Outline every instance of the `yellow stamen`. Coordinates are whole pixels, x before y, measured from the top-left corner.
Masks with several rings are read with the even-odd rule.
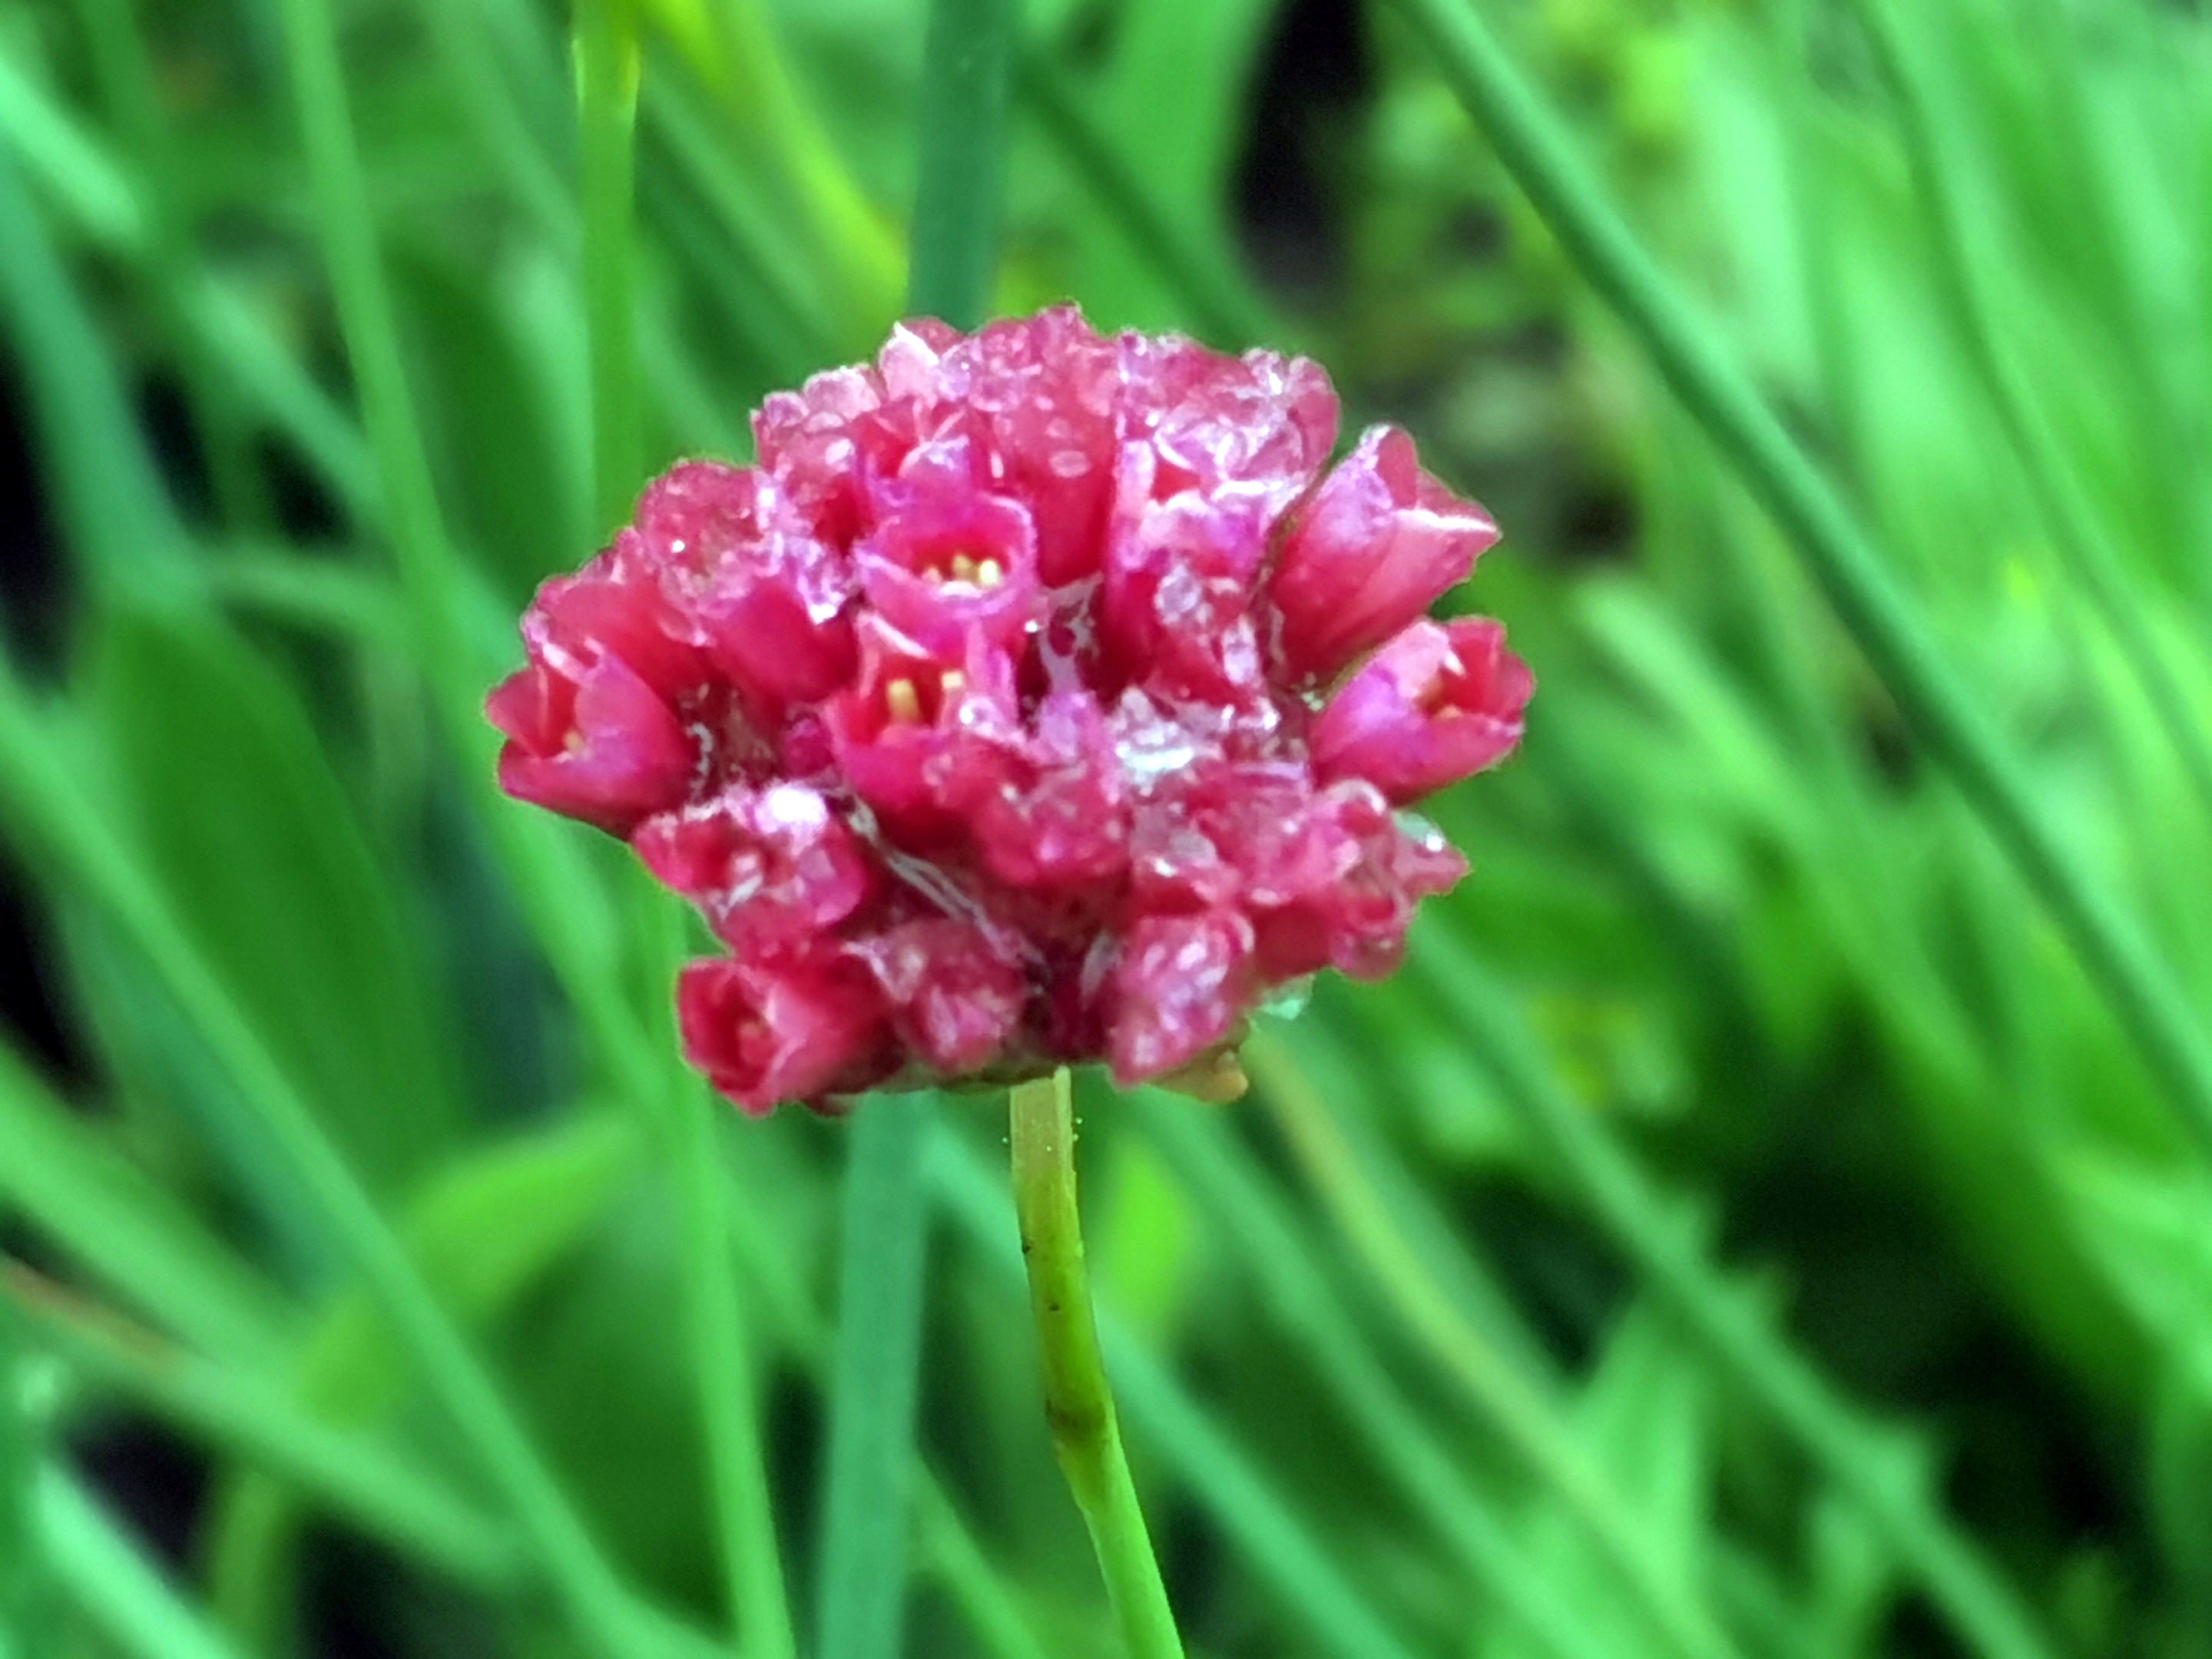
[[[921,721],[921,705],[917,691],[912,681],[904,678],[890,681],[885,690],[885,702],[890,723],[896,725],[918,725]]]
[[[950,562],[952,576],[962,582],[974,584],[976,579],[976,562],[971,556],[964,552],[954,554]]]
[[[948,669],[942,672],[940,678],[940,689],[943,698],[948,702],[957,697],[964,689],[965,682],[964,672],[956,669]]]
[[[975,585],[985,588],[995,587],[1004,578],[1005,571],[997,559],[985,556],[975,568]]]

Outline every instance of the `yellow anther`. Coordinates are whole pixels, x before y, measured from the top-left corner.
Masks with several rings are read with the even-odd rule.
[[[940,678],[940,689],[943,698],[949,701],[957,697],[964,689],[965,682],[964,672],[957,669],[948,669],[942,672]]]
[[[896,725],[920,725],[921,712],[919,696],[912,680],[899,678],[890,682],[885,690],[885,702],[890,723]]]
[[[976,586],[984,588],[995,587],[1004,578],[1004,568],[997,559],[985,556],[976,567],[974,580]]]
[[[962,582],[973,584],[976,581],[977,569],[975,560],[965,551],[952,555],[950,563],[952,576]]]

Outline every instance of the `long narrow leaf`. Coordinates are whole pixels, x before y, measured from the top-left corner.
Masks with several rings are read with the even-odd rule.
[[[1948,770],[2070,945],[2162,1084],[2186,1128],[2212,1154],[2212,1043],[2197,1012],[2135,922],[2054,828],[2027,782],[2019,759],[1942,654],[1907,594],[1842,500],[1746,380],[1613,207],[1574,150],[1559,122],[1521,74],[1468,0],[1393,0],[1581,273],[1618,313],[1669,386],[1780,526],[1922,742]]]
[[[143,952],[261,1118],[265,1132],[368,1284],[535,1544],[580,1623],[611,1654],[642,1653],[641,1630],[630,1599],[543,1462],[496,1385],[423,1282],[385,1218],[190,937],[56,757],[19,686],[0,684],[0,796],[26,840],[112,918]]]
[[[896,1659],[902,1626],[913,1412],[919,1370],[927,1212],[921,1183],[930,1127],[928,1097],[866,1103],[854,1124],[842,1224],[839,1319],[830,1400],[830,1436],[818,1601],[818,1644],[826,1659]],[[920,142],[920,179],[912,236],[908,309],[969,328],[982,319],[994,266],[1012,25],[1011,0],[932,0],[925,53]]]
[[[1569,1098],[1504,1011],[1501,992],[1465,951],[1432,937],[1419,971],[1471,1048],[1493,1072],[1507,1097],[1563,1164],[1593,1209],[1711,1352],[1818,1462],[1828,1477],[1855,1495],[1960,1635],[1989,1659],[2053,1659],[2052,1650],[2013,1589],[1929,1502],[1922,1485],[1899,1462],[1893,1443],[1835,1396],[1826,1382],[1768,1332],[1744,1297],[1733,1291],[1701,1261],[1691,1235],[1599,1127]]]
[[[244,1659],[236,1648],[187,1602],[103,1508],[72,1477],[52,1467],[45,1471],[38,1486],[38,1514],[42,1542],[59,1582],[94,1627],[132,1659]]]

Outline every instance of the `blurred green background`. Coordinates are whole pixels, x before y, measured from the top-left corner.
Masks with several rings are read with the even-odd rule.
[[[2212,884],[2212,14],[2163,0],[1028,0],[1009,118],[998,308],[1078,298],[1094,320],[1311,352],[1362,420],[1392,417],[1507,530],[1457,604],[1503,617],[1542,682],[1522,755],[1436,805],[1476,875],[1426,915],[1395,981],[1334,984],[1254,1042],[1252,1097],[1226,1110],[1082,1084],[1088,1221],[1130,1449],[1194,1655],[1713,1659],[2212,1655],[2212,1191],[2203,1119]],[[536,582],[597,545],[586,222],[568,15],[534,0],[0,0],[0,831],[8,1038],[0,1088],[0,1651],[17,1655],[516,1655],[815,1652],[845,1124],[712,1112],[673,1060],[665,991],[684,928],[617,847],[498,798],[476,702],[519,657],[512,622]],[[644,0],[630,256],[644,462],[743,453],[763,393],[873,349],[902,291],[924,19],[897,0]],[[1081,1526],[1050,1462],[1004,1188],[999,1106],[937,1103],[905,1650],[1072,1659],[1115,1652]],[[1479,15],[1601,180],[1604,212],[1686,291],[1696,350],[1758,389],[1778,453],[1826,478],[1888,608],[1869,623],[1710,399],[1669,392],[1651,325],[1601,303],[1607,257],[1516,187],[1515,112],[1447,74],[1453,21]],[[1936,689],[1881,646],[1889,626],[1929,647]],[[2005,760],[1995,794],[1943,720]]]

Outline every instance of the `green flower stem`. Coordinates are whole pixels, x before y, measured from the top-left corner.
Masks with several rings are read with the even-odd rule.
[[[1331,1655],[1333,1659],[1413,1659],[1414,1649],[1390,1628],[1375,1603],[1373,1583],[1355,1579],[1325,1534],[1310,1523],[1242,1445],[1134,1334],[1107,1317],[1098,1334],[1119,1383],[1119,1400],[1225,1547],[1297,1629],[1299,1641],[1284,1650]],[[1007,1227],[1008,1185],[983,1158],[948,1130],[939,1130],[929,1170],[942,1210],[1012,1295],[1027,1282],[1017,1228]]]
[[[641,69],[640,49],[626,0],[578,0],[575,33],[582,238],[582,275],[592,392],[594,534],[606,537],[629,518],[643,471],[633,251],[635,130]]]
[[[1070,1078],[1064,1068],[1048,1077],[1015,1085],[1010,1092],[1012,1188],[1042,1360],[1045,1413],[1059,1462],[1085,1521],[1131,1659],[1181,1659],[1182,1650],[1124,1453],[1091,1303],[1078,1206]]]
[[[1674,392],[1782,529],[1923,744],[1947,770],[2069,946],[2202,1147],[2212,1153],[2212,1043],[2191,1004],[2140,928],[2062,841],[2038,805],[2021,763],[1979,708],[1865,532],[1604,196],[1562,128],[1466,0],[1394,0],[1510,173],[1583,276],[1620,318]]]

